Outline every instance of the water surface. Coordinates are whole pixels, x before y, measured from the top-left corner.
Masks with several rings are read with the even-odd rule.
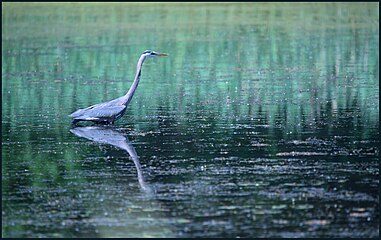
[[[379,27],[378,3],[228,3],[218,4],[196,3],[182,4],[164,3],[4,3],[2,11],[2,237],[378,237],[379,233]],[[130,87],[139,55],[147,49],[169,53],[167,58],[148,59],[143,66],[141,82],[124,116],[112,127],[84,125],[74,128],[68,115],[74,110],[122,96]]]

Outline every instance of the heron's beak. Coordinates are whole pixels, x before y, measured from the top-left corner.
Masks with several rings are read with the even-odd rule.
[[[162,53],[158,53],[155,55],[160,56],[168,56],[168,54]]]

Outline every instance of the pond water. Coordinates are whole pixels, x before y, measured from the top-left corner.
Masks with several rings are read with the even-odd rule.
[[[379,3],[225,3],[221,4],[193,3],[4,3],[2,10],[2,237],[379,237]],[[67,115],[78,109],[124,95],[131,85],[139,56],[146,49],[169,53],[168,57],[147,59],[144,65],[140,84],[124,116],[112,126],[94,126],[85,122],[75,128]]]

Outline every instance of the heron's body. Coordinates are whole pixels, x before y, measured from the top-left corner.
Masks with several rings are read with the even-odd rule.
[[[117,120],[123,116],[126,110],[127,106],[131,100],[134,94],[139,82],[141,73],[141,68],[144,61],[147,57],[160,56],[167,56],[167,54],[163,54],[148,50],[143,53],[139,59],[137,66],[137,71],[134,82],[127,93],[123,96],[113,100],[107,102],[96,104],[86,108],[80,109],[76,111],[69,115],[69,116],[74,118],[73,125],[80,121],[90,121],[98,123],[113,124]]]
[[[82,109],[76,111],[69,116],[74,118],[73,122],[74,124],[80,121],[90,121],[100,123],[105,123],[107,124],[112,123],[124,115],[127,106],[123,104],[122,97],[115,99],[108,102],[98,104]]]

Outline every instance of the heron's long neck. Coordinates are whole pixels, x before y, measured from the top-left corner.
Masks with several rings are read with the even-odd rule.
[[[131,86],[128,92],[123,97],[123,103],[124,105],[128,105],[132,98],[138,86],[138,85],[140,78],[141,72],[141,68],[143,64],[143,63],[146,58],[143,54],[139,59],[138,63],[137,64],[137,68],[136,75],[134,81]]]

